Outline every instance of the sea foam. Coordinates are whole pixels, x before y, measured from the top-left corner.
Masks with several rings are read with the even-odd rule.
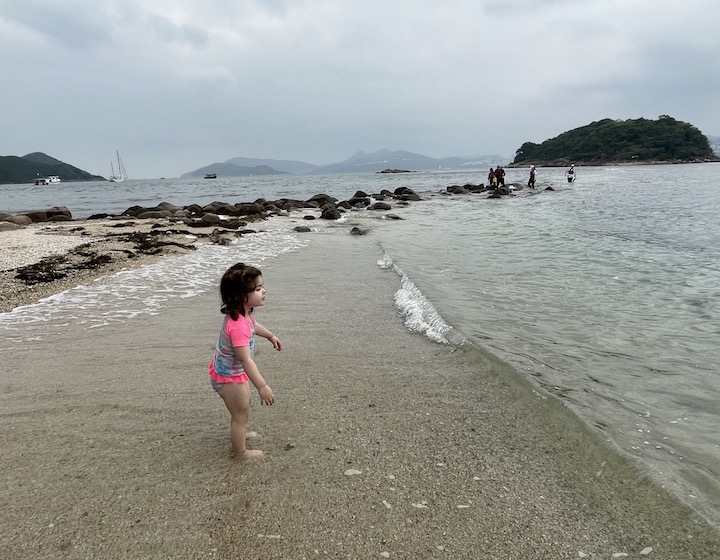
[[[395,264],[390,256],[386,254],[377,263],[381,268],[394,270],[401,277],[401,286],[394,295],[395,305],[404,316],[406,327],[412,331],[420,333],[430,339],[443,344],[462,344],[467,340],[445,322],[438,312],[401,268]]]
[[[287,252],[303,247],[307,243],[288,231],[271,230],[245,235],[226,246],[206,244],[198,246],[196,251],[180,256],[168,256],[152,264],[102,277],[89,284],[75,287],[32,304],[16,308],[10,312],[0,314],[0,330],[6,339],[16,343],[45,337],[52,329],[72,324],[95,330],[112,323],[128,321],[136,316],[157,314],[174,299],[190,298],[215,288],[224,270],[239,260],[259,264]]]

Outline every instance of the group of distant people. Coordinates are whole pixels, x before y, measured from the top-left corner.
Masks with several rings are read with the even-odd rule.
[[[505,185],[505,170],[499,165],[496,169],[490,168],[488,176],[488,184],[490,189],[495,189]],[[534,189],[536,183],[537,171],[535,165],[531,165],[529,173],[529,178],[527,184],[528,188]],[[565,173],[568,183],[573,183],[577,177],[572,163]]]
[[[488,183],[490,188],[494,189],[505,185],[505,173],[504,169],[499,165],[495,170],[491,167],[488,176]]]

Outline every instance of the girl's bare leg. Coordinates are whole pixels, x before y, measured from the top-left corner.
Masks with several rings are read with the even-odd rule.
[[[248,450],[246,447],[246,439],[248,435],[247,426],[251,401],[251,394],[248,382],[244,383],[227,383],[220,389],[219,393],[231,415],[231,419],[230,436],[232,448],[235,455],[242,458],[257,458],[263,456],[263,452],[259,450]]]

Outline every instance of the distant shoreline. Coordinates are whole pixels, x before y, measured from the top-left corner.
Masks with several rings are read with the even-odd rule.
[[[692,161],[680,161],[682,160],[668,161],[655,160],[647,161],[631,161],[619,162],[615,161],[599,162],[568,161],[564,162],[553,161],[549,162],[537,161],[531,161],[507,164],[505,167],[510,168],[526,168],[534,165],[537,167],[552,167],[559,168],[566,167],[572,164],[578,167],[599,167],[614,166],[612,167],[659,165],[675,165],[692,164],[715,163],[720,162],[720,157],[717,158]]]

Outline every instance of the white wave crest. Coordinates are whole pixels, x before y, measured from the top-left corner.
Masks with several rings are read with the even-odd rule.
[[[452,327],[445,322],[434,307],[404,272],[393,262],[391,257],[386,253],[377,263],[380,268],[387,269],[393,269],[401,278],[401,288],[395,293],[394,298],[395,305],[405,318],[405,326],[412,331],[420,333],[430,339],[443,344],[462,343],[464,340],[454,340],[458,337],[452,336]]]

